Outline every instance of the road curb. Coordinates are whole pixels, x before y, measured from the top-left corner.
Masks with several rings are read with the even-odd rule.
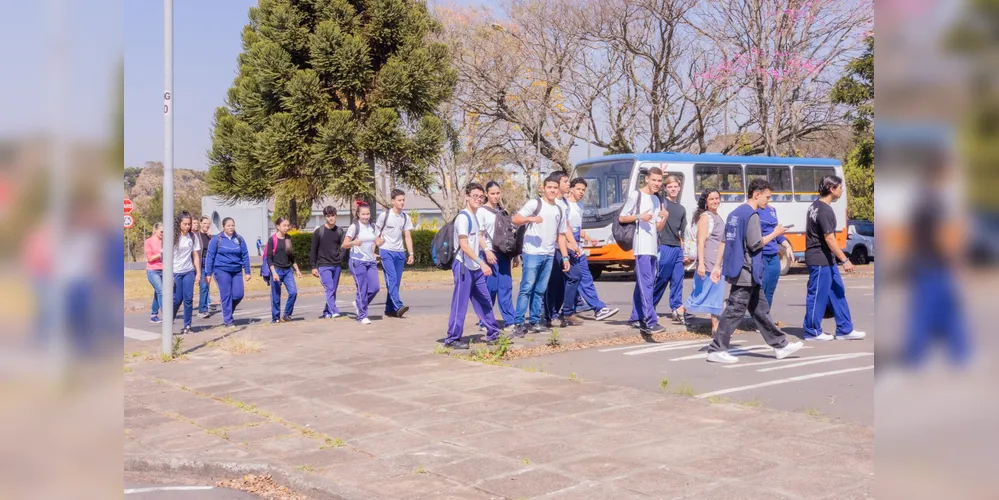
[[[204,481],[212,484],[225,479],[238,479],[248,474],[263,476],[268,475],[276,482],[315,500],[363,500],[371,496],[342,486],[331,485],[321,481],[313,481],[301,474],[291,473],[273,465],[245,462],[224,462],[202,461],[166,455],[154,455],[150,456],[124,456],[124,474],[156,474],[158,478],[165,479],[175,478],[179,479]]]

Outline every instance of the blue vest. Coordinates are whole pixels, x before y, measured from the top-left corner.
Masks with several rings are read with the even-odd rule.
[[[745,237],[749,219],[756,212],[747,204],[742,204],[730,213],[726,221],[725,236],[725,248],[723,258],[723,273],[727,278],[734,279],[738,278],[743,268],[745,261]],[[762,255],[762,248],[751,254],[751,273],[755,284],[763,284],[763,271],[764,267]]]

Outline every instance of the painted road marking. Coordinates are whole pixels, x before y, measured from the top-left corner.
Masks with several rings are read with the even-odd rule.
[[[816,356],[804,358],[795,356],[783,359],[784,360],[773,360],[754,362],[747,362],[745,363],[741,362],[734,364],[723,365],[722,368],[731,369],[749,367],[754,367],[763,365],[780,364],[786,364],[807,359],[810,360],[832,358],[837,358],[842,356],[845,354],[840,353],[838,354],[832,354]]]
[[[770,349],[774,349],[770,346],[765,344],[750,346],[742,348],[731,349],[727,352],[734,356],[741,356],[747,354],[752,351],[756,351]],[[694,355],[674,358],[669,361],[681,361],[699,359],[705,359],[708,354],[706,353],[703,353]],[[801,349],[807,349],[811,346],[805,346]]]
[[[132,328],[124,327],[124,337],[126,337],[141,341],[146,341],[153,340],[161,338],[161,334],[157,334],[142,330]]]
[[[665,351],[686,349],[691,348],[697,348],[700,350],[710,345],[710,342],[697,341],[693,344],[674,346],[659,346],[649,347],[642,350],[623,353],[625,355],[637,355]],[[745,340],[732,341],[731,344],[738,344],[745,343]]]
[[[140,488],[124,489],[124,494],[134,494],[147,493],[161,491],[202,491],[215,489],[211,486],[166,486],[164,487],[152,487]]]
[[[755,384],[714,391],[694,396],[701,399],[742,391],[777,385],[823,377],[874,369],[874,365],[869,366],[817,373],[781,379]]]
[[[638,344],[604,349],[600,349],[598,352],[610,352],[624,350],[643,348],[649,348],[648,343]],[[655,347],[670,346],[689,346],[704,342],[702,340],[687,340],[685,341],[677,341],[660,344],[655,344]]]
[[[853,353],[849,354],[844,354],[836,358],[814,359],[809,358],[809,360],[796,363],[788,364],[767,368],[756,370],[759,372],[767,372],[784,369],[810,365],[814,364],[844,360],[857,358],[867,356],[873,356],[873,353]]]

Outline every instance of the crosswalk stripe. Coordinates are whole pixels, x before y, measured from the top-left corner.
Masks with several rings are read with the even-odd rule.
[[[161,335],[146,331],[132,328],[124,327],[124,337],[126,337],[141,341],[146,341],[158,339],[162,336]]]
[[[686,349],[691,348],[696,348],[700,349],[710,345],[710,342],[697,341],[697,343],[677,346],[661,346],[649,347],[642,350],[623,353],[625,355],[637,355],[657,352]],[[735,341],[731,343],[736,344],[744,343],[746,341]]]
[[[755,384],[725,389],[696,395],[695,397],[702,399],[736,392],[777,385],[823,377],[849,373],[873,369],[874,365],[869,366],[810,374],[781,379]]]
[[[865,356],[872,356],[874,353],[854,353],[850,354],[845,354],[835,358],[819,359],[809,359],[809,360],[796,363],[788,364],[767,368],[756,370],[759,372],[767,372],[784,369],[810,365],[814,364],[844,360],[857,358]]]
[[[729,353],[734,356],[738,356],[753,351],[765,349],[772,349],[771,346],[764,344],[759,345],[749,346],[742,348],[734,349],[730,349]],[[703,359],[707,357],[708,353],[697,354],[670,359],[670,361],[681,361],[697,359]]]
[[[812,360],[830,358],[837,358],[844,355],[842,354],[831,354],[827,355],[822,355],[805,358],[797,357],[786,358],[782,360],[772,360],[753,362],[747,362],[745,363],[741,362],[734,364],[723,365],[722,368],[731,369],[741,368],[775,364],[785,364],[806,359]]]
[[[599,352],[611,352],[625,350],[644,348],[650,348],[646,342],[642,344],[638,344],[604,349],[600,349]],[[703,342],[703,340],[690,340],[686,341],[679,341],[662,344],[656,344],[655,347],[672,346],[688,346],[698,344]]]

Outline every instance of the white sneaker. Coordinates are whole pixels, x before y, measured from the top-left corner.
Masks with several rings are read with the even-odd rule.
[[[370,324],[371,322],[368,318],[364,318],[360,320],[360,323],[366,325]]]
[[[842,335],[836,335],[835,338],[842,340],[860,340],[866,338],[866,332],[854,330],[848,334]]]
[[[739,362],[738,358],[730,354],[726,351],[717,351],[707,354],[706,360],[709,362],[730,364]]]
[[[790,342],[782,348],[774,348],[775,357],[779,360],[783,359],[796,352],[803,347],[803,343],[799,341]]]
[[[341,317],[341,314],[337,313],[332,314],[328,315],[328,319],[335,319]]]
[[[817,341],[822,342],[835,340],[834,336],[827,333],[823,333],[819,335],[812,337],[804,337],[804,340],[809,341]]]

